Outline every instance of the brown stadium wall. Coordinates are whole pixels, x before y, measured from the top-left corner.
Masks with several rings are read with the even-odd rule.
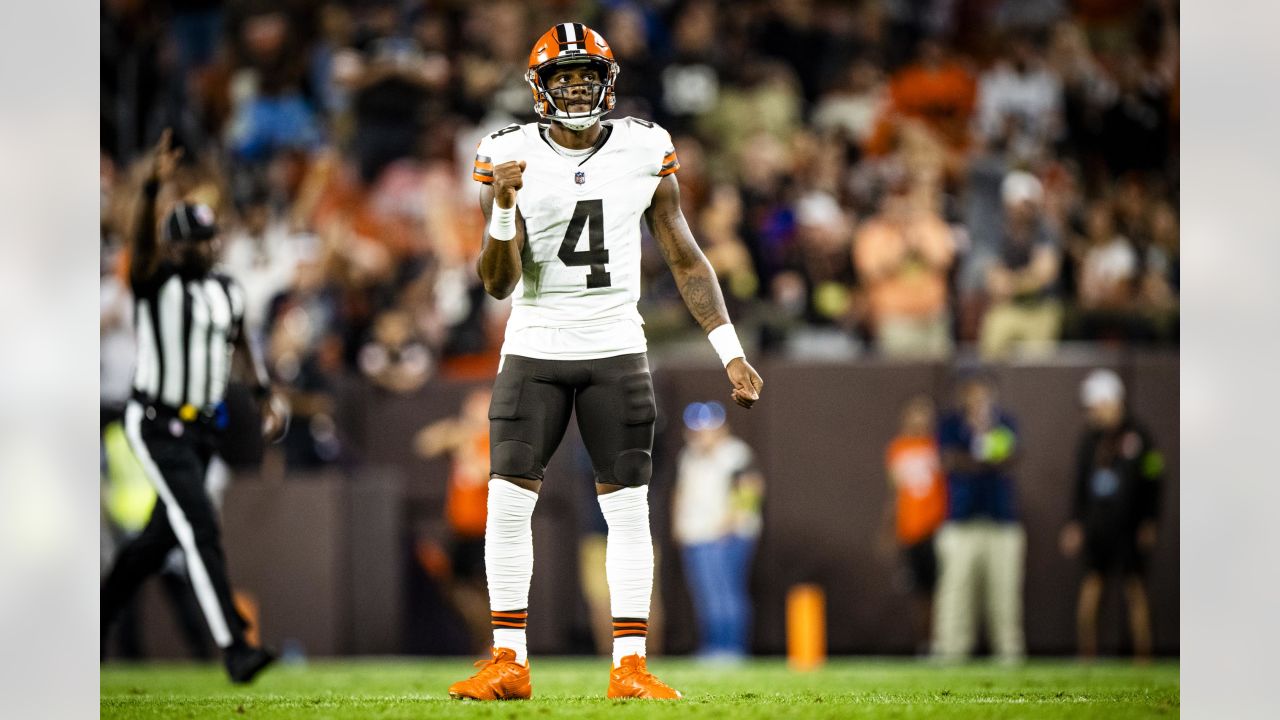
[[[446,638],[462,637],[456,621],[407,589],[414,569],[413,538],[441,536],[447,462],[419,460],[411,451],[412,436],[424,424],[453,413],[474,384],[436,382],[413,397],[392,397],[353,385],[342,396],[355,469],[295,477],[278,484],[243,478],[231,486],[222,515],[233,583],[253,597],[259,607],[264,639],[278,646],[296,643],[312,655],[439,652]],[[783,653],[785,592],[796,582],[818,582],[826,591],[829,650],[834,654],[904,654],[912,652],[908,597],[895,582],[897,559],[878,550],[877,535],[888,490],[881,461],[905,399],[922,391],[949,405],[954,374],[949,366],[862,361],[855,364],[770,361],[759,366],[768,383],[763,404],[749,412],[730,408],[730,424],[755,450],[766,476],[765,527],[753,568],[754,650],[765,654]],[[994,367],[1003,403],[1020,420],[1022,459],[1016,471],[1022,520],[1028,534],[1025,603],[1026,643],[1031,654],[1066,654],[1074,649],[1074,603],[1080,565],[1059,555],[1056,538],[1068,515],[1072,458],[1082,419],[1077,402],[1078,382],[1097,364],[1112,366],[1126,379],[1132,407],[1165,453],[1167,470],[1158,549],[1151,565],[1150,581],[1156,650],[1174,656],[1179,648],[1179,380],[1177,356],[1137,354]],[[530,600],[530,644],[532,652],[561,653],[580,649],[585,611],[578,579],[577,539],[592,498],[589,475],[574,458],[581,441],[573,424],[551,464],[534,519],[535,571]],[[695,627],[677,548],[669,541],[670,502],[682,407],[695,400],[728,400],[723,371],[701,364],[654,363],[659,415],[650,511],[659,552],[656,643],[671,654],[694,650]],[[145,646],[157,657],[182,656],[174,626],[154,586],[143,592]],[[1113,587],[1104,600],[1102,648],[1115,653],[1126,648],[1121,597]]]

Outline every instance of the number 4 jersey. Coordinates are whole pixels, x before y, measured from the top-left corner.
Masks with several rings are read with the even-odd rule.
[[[594,148],[572,157],[553,147],[545,124],[512,125],[481,140],[472,177],[483,183],[493,183],[493,167],[509,161],[526,161],[517,206],[524,221],[527,241],[522,256],[523,274],[515,290],[502,353],[545,359],[580,360],[643,352],[647,347],[637,306],[640,292],[641,246],[640,224],[662,177],[674,173],[679,167],[669,133],[653,123],[631,117],[602,123],[602,135]]]

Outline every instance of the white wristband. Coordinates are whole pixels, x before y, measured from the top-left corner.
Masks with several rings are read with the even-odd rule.
[[[501,241],[510,241],[516,237],[516,226],[515,222],[516,212],[516,205],[509,208],[500,208],[495,200],[492,207],[491,219],[489,224],[488,233],[491,238]]]
[[[713,329],[707,336],[713,347],[719,356],[725,367],[735,358],[745,358],[745,353],[732,324],[727,323]]]

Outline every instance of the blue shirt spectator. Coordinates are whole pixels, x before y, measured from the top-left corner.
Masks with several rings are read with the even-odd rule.
[[[970,419],[971,413],[962,410],[951,413],[942,420],[939,429],[939,447],[947,467],[948,497],[948,520],[988,519],[1005,522],[1017,521],[1015,482],[1006,467],[1017,447],[1017,426],[1015,420],[1004,410],[991,406],[989,429],[978,430]]]

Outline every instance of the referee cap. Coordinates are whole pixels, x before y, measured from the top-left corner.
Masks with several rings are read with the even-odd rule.
[[[179,202],[169,214],[165,222],[165,238],[169,241],[186,241],[207,240],[213,238],[218,232],[212,209],[203,204]]]

